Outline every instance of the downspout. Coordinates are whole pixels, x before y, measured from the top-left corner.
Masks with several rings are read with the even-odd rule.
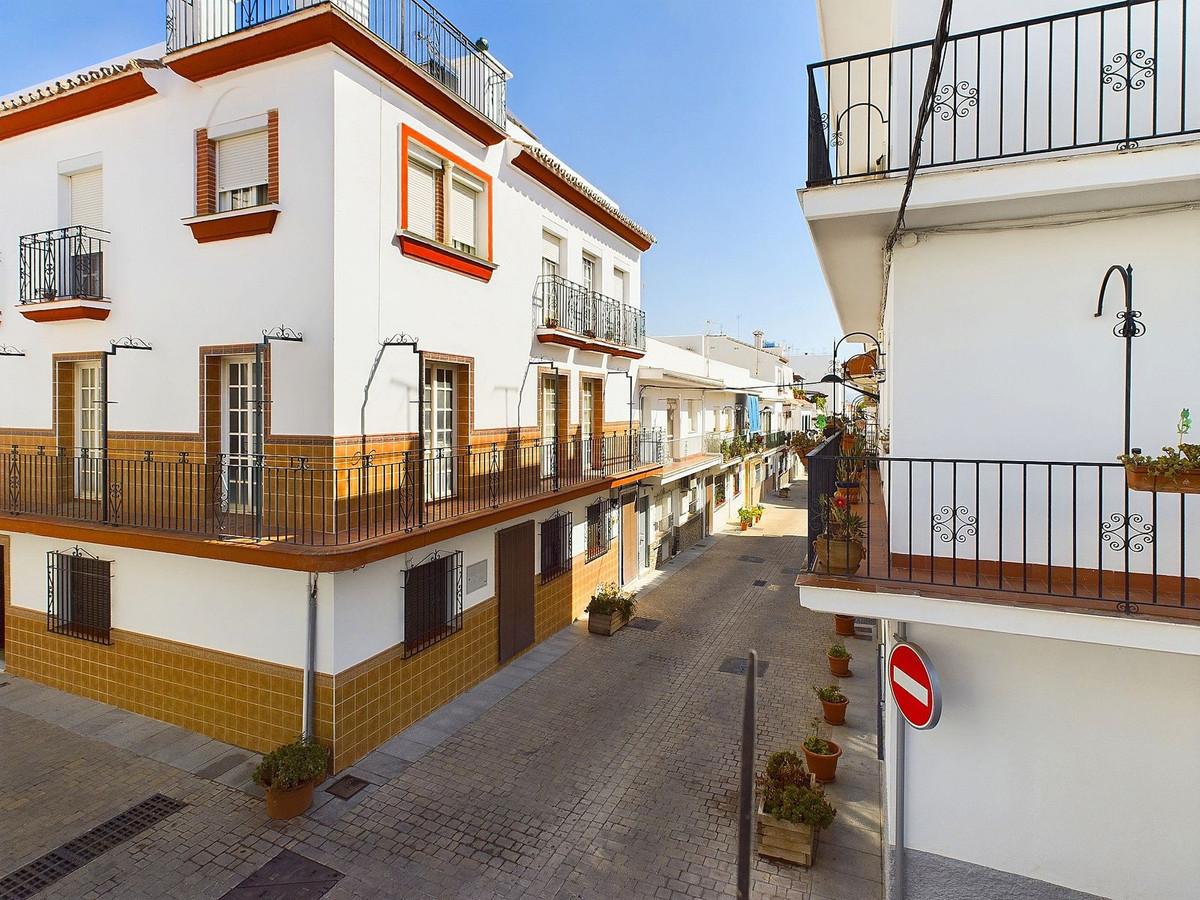
[[[895,711],[896,782],[895,827],[895,854],[893,870],[893,900],[905,900],[906,893],[905,844],[905,747],[906,730],[903,716]],[[906,623],[898,622],[893,637],[896,642],[907,641]],[[885,672],[885,685],[888,678]]]
[[[302,733],[305,741],[314,741],[315,679],[316,653],[316,632],[318,585],[318,574],[314,572],[308,575],[306,657],[303,681],[302,716]]]

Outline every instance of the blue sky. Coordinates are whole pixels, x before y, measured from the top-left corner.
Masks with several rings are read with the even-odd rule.
[[[800,350],[828,351],[836,335],[836,323],[795,194],[805,174],[805,64],[821,58],[811,0],[766,0],[755,5],[697,0],[435,0],[437,7],[470,36],[486,35],[493,51],[515,74],[510,89],[510,108],[557,154],[620,203],[624,211],[655,233],[660,242],[643,258],[644,301],[651,335],[703,331],[707,319],[746,339],[757,326]],[[164,0],[55,0],[45,3],[6,3],[0,41],[0,95],[164,39]]]

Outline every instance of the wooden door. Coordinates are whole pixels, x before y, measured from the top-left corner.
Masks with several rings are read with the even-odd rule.
[[[499,662],[503,664],[534,643],[534,587],[535,523],[531,520],[497,532],[496,570],[499,630]]]
[[[637,564],[638,556],[637,535],[636,494],[630,493],[621,498],[621,528],[620,532],[621,550],[621,584],[626,584],[633,580],[638,575]]]

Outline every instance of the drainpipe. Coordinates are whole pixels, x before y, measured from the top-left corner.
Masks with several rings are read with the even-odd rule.
[[[303,738],[307,741],[314,740],[315,678],[316,652],[316,631],[318,584],[318,574],[314,572],[308,575],[307,602],[307,622],[306,655],[303,682],[302,715]]]
[[[896,900],[905,900],[906,893],[905,844],[905,748],[906,729],[903,717],[895,710],[896,727],[895,731],[896,792],[895,820],[895,855],[893,873],[893,895]],[[893,637],[895,642],[906,642],[906,623],[898,622]],[[883,683],[887,685],[887,672]]]

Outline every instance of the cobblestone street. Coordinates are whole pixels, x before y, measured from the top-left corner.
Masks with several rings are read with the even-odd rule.
[[[714,536],[641,595],[638,614],[650,628],[627,627],[611,638],[588,635],[583,621],[494,677],[521,675],[521,684],[504,690],[483,685],[465,699],[477,712],[457,725],[419,724],[350,771],[371,783],[351,800],[337,800],[318,788],[319,804],[304,818],[281,824],[267,820],[261,800],[225,783],[144,756],[153,734],[124,748],[104,741],[102,724],[89,735],[46,722],[50,697],[69,707],[74,698],[0,675],[0,818],[0,877],[157,792],[189,805],[62,879],[45,891],[45,897],[221,897],[285,847],[344,875],[325,897],[525,897],[548,898],[718,897],[734,895],[738,756],[743,677],[719,671],[723,661],[755,648],[768,667],[759,684],[758,754],[799,746],[819,708],[812,687],[830,682],[824,652],[833,639],[831,620],[799,608],[793,581],[803,555],[803,498],[769,501],[761,527]],[[881,896],[873,643],[854,645],[856,676],[843,684],[852,701],[847,726],[832,735],[847,750],[829,794],[840,811],[833,827],[823,836],[813,870],[780,866],[755,857],[754,896],[816,900],[870,900]],[[87,722],[89,713],[81,700],[76,718]],[[427,752],[404,752],[424,740]]]

